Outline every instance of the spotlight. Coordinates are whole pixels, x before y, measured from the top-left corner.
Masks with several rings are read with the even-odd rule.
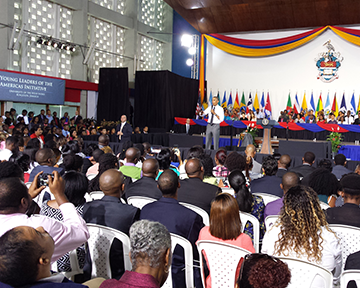
[[[52,41],[51,42],[51,46],[55,48],[56,48],[60,45],[55,41],[54,40]]]
[[[44,42],[45,40],[41,37],[39,37],[36,42],[36,43],[41,45],[45,43]]]
[[[193,60],[189,58],[189,59],[186,60],[186,64],[189,66],[191,66],[195,63],[194,62]]]
[[[195,47],[190,47],[188,51],[189,54],[192,55],[196,54],[196,51]]]
[[[51,46],[52,40],[51,42],[51,38],[50,38],[46,40],[45,41],[43,44],[49,46]]]
[[[75,52],[76,50],[75,46],[71,46],[69,50],[71,52]]]
[[[188,34],[184,34],[183,36],[182,34],[181,41],[181,46],[187,47],[191,47],[191,46],[193,42],[193,38],[192,36]]]

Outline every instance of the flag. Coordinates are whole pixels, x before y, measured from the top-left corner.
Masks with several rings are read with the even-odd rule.
[[[359,100],[358,105],[357,112],[360,111],[360,94],[359,96]]]
[[[351,115],[355,115],[356,113],[356,108],[355,99],[354,92],[351,99],[351,108],[350,106]]]
[[[207,98],[207,94],[205,91],[203,100],[202,105],[204,109],[204,110],[208,107]],[[202,93],[200,91],[199,89],[199,93]]]
[[[310,106],[310,108],[308,108],[313,110],[313,112],[317,111],[315,109],[314,99],[313,96],[313,92],[311,95]]]
[[[331,110],[331,105],[329,96],[329,92],[327,95],[327,99],[325,104],[324,111],[326,115],[330,115],[329,114]]]
[[[322,109],[323,111],[323,107],[322,98],[321,96],[323,95],[320,94],[317,105],[315,116],[318,116],[318,111],[319,113]]]
[[[298,99],[297,94],[297,92],[295,96],[294,109],[295,113],[297,114],[301,112],[300,105]]]
[[[336,98],[336,93],[335,93],[333,102],[332,107],[331,109],[335,116],[336,117],[338,116],[338,112],[339,112],[338,106]]]
[[[229,99],[228,100],[227,107],[229,110],[233,108],[232,99],[231,90],[230,92]],[[226,92],[225,90],[224,94],[224,96]]]
[[[340,110],[338,111],[341,111],[345,113],[346,113],[347,109],[345,100],[345,96],[343,92],[342,102],[341,100]]]
[[[303,101],[302,102],[301,111],[303,111],[307,110],[307,106],[306,95],[304,91]]]
[[[201,95],[199,90],[199,92],[198,99],[196,109],[195,111],[196,119],[199,119],[199,112],[202,110],[201,105],[202,107],[201,102]]]
[[[212,104],[212,98],[213,98],[212,94],[212,90],[210,90],[209,100],[208,101],[208,105],[211,106]]]
[[[240,108],[238,95],[238,91],[236,91],[236,95],[233,108],[236,109],[236,108]]]
[[[251,92],[250,91],[249,98],[246,109],[246,113],[249,113],[250,110],[253,110],[253,105],[251,96]]]
[[[286,109],[289,113],[290,112],[292,107],[290,94],[289,92],[288,99]]]
[[[269,95],[269,93],[267,93],[267,98],[265,106],[265,117],[271,119],[272,112],[271,109],[271,105]]]
[[[226,94],[227,93],[224,93],[223,102],[222,100],[221,106],[222,108],[226,108],[227,107]],[[219,96],[219,91],[218,94]]]
[[[264,93],[263,91],[262,96],[260,103],[260,109],[264,111],[265,107],[265,104]]]
[[[258,96],[257,95],[257,91],[255,97],[254,101],[253,110],[255,111],[260,108],[259,105]]]
[[[246,109],[246,105],[244,92],[243,91],[240,105],[240,110],[244,109],[245,111]]]

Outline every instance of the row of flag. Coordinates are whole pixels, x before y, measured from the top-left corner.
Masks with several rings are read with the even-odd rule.
[[[245,95],[243,91],[241,99],[239,102],[239,96],[237,91],[233,102],[232,92],[231,91],[228,100],[226,96],[226,91],[225,91],[221,102],[220,98],[220,92],[218,92],[216,97],[219,99],[219,104],[224,108],[231,109],[235,109],[239,108],[241,112],[243,109],[247,114],[251,110],[255,112],[257,109],[261,110],[265,113],[265,117],[271,118],[272,111],[271,106],[269,93],[267,93],[266,102],[265,99],[265,95],[263,91],[260,101],[256,92],[254,102],[252,100],[251,92],[249,95],[248,101],[246,104]],[[208,102],[211,106],[213,96],[210,90],[209,100]],[[207,104],[206,101],[201,104],[206,108],[208,104]]]
[[[330,96],[328,92],[325,104],[323,106],[322,94],[320,94],[316,107],[315,106],[315,102],[312,92],[310,100],[310,105],[308,108],[307,105],[306,96],[304,92],[303,100],[301,106],[296,93],[295,100],[292,106],[290,93],[289,92],[286,108],[287,112],[293,109],[295,113],[299,113],[306,110],[314,110],[316,117],[320,110],[321,111],[324,110],[325,114],[329,114],[331,111],[337,117],[340,111],[346,113],[346,111],[350,110],[352,115],[356,114],[356,112],[360,110],[360,94],[358,104],[357,106],[355,102],[355,97],[354,92],[352,95],[349,109],[347,108],[345,98],[345,92],[343,95],[342,100],[340,105],[340,109],[339,109],[336,97],[336,92],[333,98],[332,104],[331,105]]]

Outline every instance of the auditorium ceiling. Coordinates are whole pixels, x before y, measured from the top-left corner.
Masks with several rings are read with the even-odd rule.
[[[163,0],[167,3],[185,19],[197,30],[201,33],[223,33],[247,31],[269,30],[299,28],[310,28],[331,25],[348,25],[360,23],[360,0]]]

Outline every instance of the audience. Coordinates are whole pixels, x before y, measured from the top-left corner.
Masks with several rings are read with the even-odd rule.
[[[343,175],[351,173],[353,171],[351,171],[345,167],[347,163],[346,158],[343,154],[337,154],[336,156],[335,154],[334,161],[335,165],[332,169],[332,173],[336,176],[339,181]]]
[[[18,142],[19,142],[18,138],[14,136],[11,136],[7,138],[5,142],[5,149],[1,150],[0,153],[0,161],[9,160],[10,157],[15,153],[17,153],[18,149]]]
[[[252,179],[256,179],[261,177],[262,169],[262,165],[255,160],[254,158],[256,154],[256,149],[254,145],[252,144],[248,144],[245,150],[245,154],[247,159],[247,162],[251,160],[252,164],[252,168],[250,172],[250,178]]]
[[[124,190],[124,177],[122,173],[115,169],[108,169],[100,175],[100,181],[99,179],[100,188],[103,192],[105,196],[101,199],[88,202],[84,204],[83,217],[86,223],[92,223],[114,228],[128,235],[130,227],[135,221],[139,219],[140,211],[138,208],[122,203],[120,199]],[[110,253],[110,261],[112,278],[119,279],[125,271],[123,265],[123,252],[121,242],[115,239],[111,246]],[[91,274],[91,261],[87,255],[83,273],[86,275],[86,280]],[[104,154],[103,156],[112,155],[110,154]]]
[[[120,280],[110,279],[103,282],[100,288],[140,287],[155,288],[159,288],[166,282],[171,264],[171,239],[169,231],[167,230],[165,226],[159,223],[146,220],[142,220],[133,224],[130,229],[130,257],[132,265],[132,271],[126,271]]]
[[[135,166],[136,164],[140,159],[140,150],[134,147],[131,147],[126,150],[125,156],[126,158],[126,163],[122,166],[121,166],[119,170],[124,174],[124,176],[137,180],[141,178],[141,168]]]
[[[88,193],[89,192],[96,191],[100,191],[99,179],[102,174],[106,171],[110,169],[118,169],[118,160],[116,156],[107,152],[99,157],[99,171],[95,178],[92,179],[89,183]]]
[[[260,226],[260,240],[262,239],[265,232],[264,215],[264,211],[265,205],[263,199],[250,193],[246,185],[246,180],[244,174],[239,170],[233,170],[228,177],[229,183],[231,188],[234,189],[236,201],[237,201],[240,211],[244,212],[249,213],[258,219]],[[253,227],[251,222],[243,223],[245,224],[244,233],[250,236],[253,241]]]
[[[169,169],[161,174],[158,180],[158,185],[163,197],[156,201],[146,205],[141,209],[140,219],[146,219],[162,223],[168,230],[170,232],[185,238],[192,244],[194,256],[194,259],[199,260],[197,249],[195,243],[198,238],[200,230],[204,226],[203,221],[200,215],[180,204],[177,198],[177,194],[180,183],[176,174],[176,173]],[[174,287],[185,287],[185,262],[184,255],[180,247],[175,249],[173,259],[172,272]],[[201,283],[200,274],[197,272],[195,279],[195,287],[200,287]]]
[[[201,229],[198,240],[210,240],[229,244],[243,248],[251,253],[255,252],[251,239],[249,236],[241,232],[241,225],[242,225],[239,214],[239,210],[237,202],[230,194],[222,193],[217,195],[211,205],[210,220],[210,226],[206,226]],[[211,274],[206,279],[206,288],[211,288]]]
[[[276,174],[276,176],[281,178],[286,173],[287,173],[291,163],[291,157],[289,155],[285,154],[281,155],[279,160],[278,161],[278,170]]]
[[[292,168],[291,171],[296,173],[300,176],[298,177],[305,177],[313,172],[315,169],[315,168],[311,166],[314,164],[315,160],[315,154],[311,152],[306,152],[303,157],[302,160],[303,164],[299,166]]]
[[[253,193],[257,192],[261,193],[265,193],[281,197],[283,196],[283,192],[280,186],[281,182],[281,178],[277,177],[276,175],[278,168],[278,164],[276,159],[272,156],[268,156],[263,159],[262,170],[265,175],[261,178],[251,181],[251,192]]]
[[[48,148],[45,148],[38,150],[35,155],[35,159],[39,166],[37,166],[31,171],[29,179],[29,182],[32,182],[36,174],[42,171],[43,173],[50,174],[54,171],[56,171],[61,174],[60,175],[64,174],[64,170],[63,168],[55,167],[54,166],[56,163],[56,158],[55,154],[52,149]]]
[[[227,154],[225,150],[218,150],[215,155],[215,158],[214,158],[216,166],[213,169],[213,175],[216,177],[227,177],[229,173],[228,169],[224,166],[227,156]]]
[[[294,257],[315,263],[334,273],[334,283],[338,282],[341,271],[342,263],[342,254],[340,244],[337,237],[334,232],[330,230],[324,213],[321,209],[316,193],[312,188],[304,186],[296,186],[289,189],[284,196],[284,206],[281,210],[279,220],[265,233],[262,246],[262,252],[270,255]],[[318,283],[316,287],[322,287]]]

